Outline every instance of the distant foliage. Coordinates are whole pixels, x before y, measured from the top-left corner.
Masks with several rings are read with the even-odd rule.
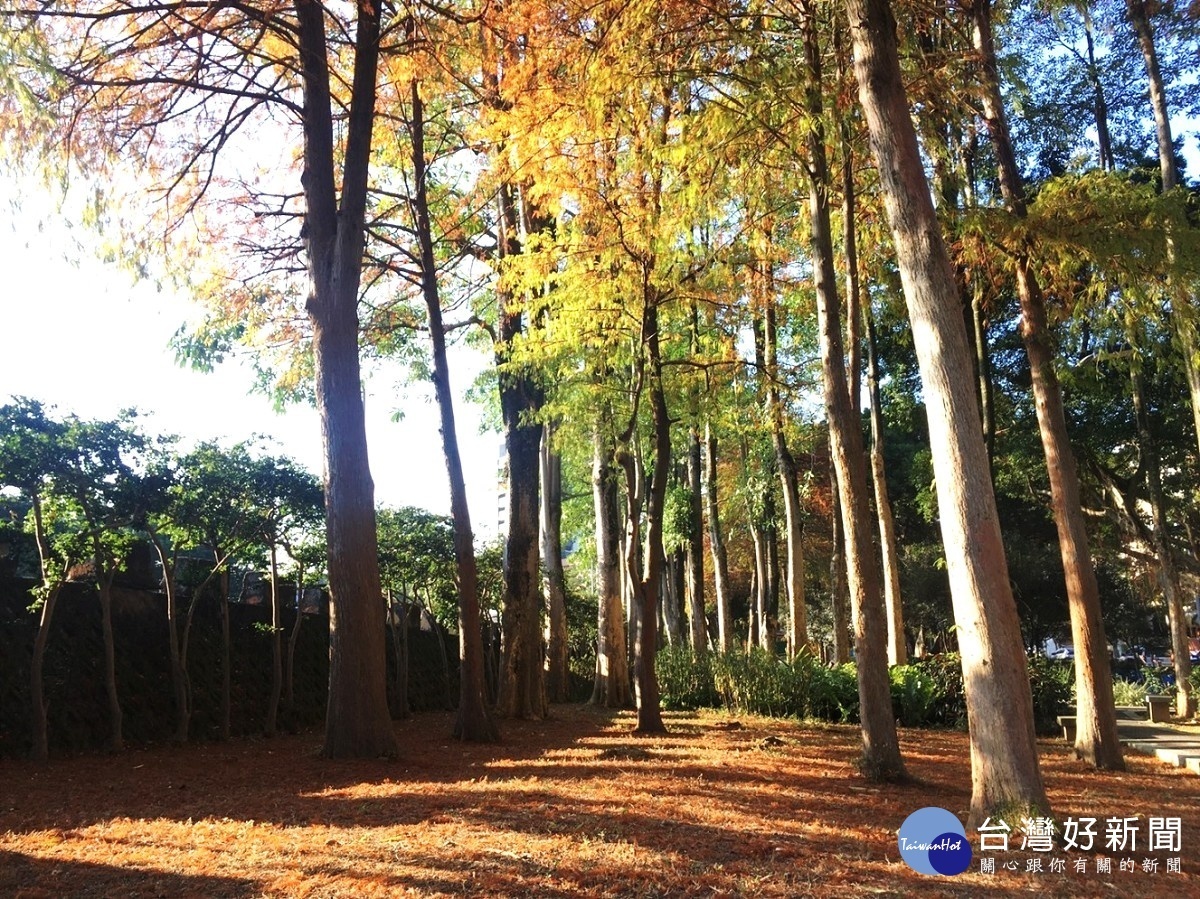
[[[723,708],[733,711],[779,717],[811,718],[839,722],[858,721],[858,697],[855,669],[852,664],[829,668],[808,651],[790,662],[756,648],[747,653],[736,651],[723,654],[708,653],[698,658],[686,647],[666,647],[658,653],[657,668],[663,705],[667,709]]]
[[[907,726],[933,726],[963,728],[968,724],[960,656],[956,653],[945,653],[922,659],[909,666],[892,669],[892,694],[901,723]],[[1054,733],[1057,729],[1056,719],[1072,701],[1073,666],[1034,656],[1028,664],[1036,730],[1040,733]],[[926,678],[931,686],[925,685]]]
[[[760,650],[695,656],[689,648],[668,646],[659,651],[657,665],[663,708],[674,710],[717,708],[768,716],[803,718],[837,722],[857,722],[859,713],[856,669],[852,663],[830,668],[807,650],[790,662]],[[896,717],[903,726],[966,728],[967,716],[960,656],[948,652],[891,669],[891,690]],[[1073,673],[1071,665],[1035,657],[1028,663],[1037,732],[1050,733],[1057,728],[1056,719],[1071,702]]]

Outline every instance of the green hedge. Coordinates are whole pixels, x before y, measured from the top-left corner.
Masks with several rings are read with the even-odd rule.
[[[815,718],[833,721],[856,721],[858,717],[857,681],[853,664],[830,669],[809,652],[803,652],[790,662],[756,648],[748,653],[737,651],[722,654],[706,653],[697,657],[687,647],[665,647],[657,654],[657,670],[664,709],[726,708],[730,710],[779,717]]]
[[[674,710],[716,708],[779,717],[809,718],[837,722],[856,722],[859,716],[856,670],[852,663],[830,668],[807,650],[790,661],[758,649],[695,655],[688,647],[663,647],[657,655],[657,670],[663,707]],[[890,674],[894,714],[902,726],[965,728],[967,715],[960,657],[952,653],[928,657],[912,664],[893,667]],[[1034,657],[1028,664],[1036,727],[1039,733],[1054,733],[1057,728],[1056,719],[1070,703],[1072,666]]]

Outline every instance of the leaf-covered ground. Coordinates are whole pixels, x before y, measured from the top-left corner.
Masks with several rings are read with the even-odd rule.
[[[1133,755],[1128,774],[1089,773],[1058,740],[1043,742],[1043,764],[1056,814],[1081,817],[1110,818],[1140,818],[1135,853],[993,852],[995,874],[981,873],[979,850],[969,872],[952,879],[913,873],[897,855],[897,830],[909,812],[932,804],[965,815],[970,789],[965,733],[902,730],[902,742],[913,783],[882,787],[868,784],[855,773],[859,730],[712,713],[667,715],[671,734],[654,740],[631,735],[632,717],[567,705],[546,722],[504,722],[504,743],[494,746],[462,745],[449,739],[450,716],[425,714],[398,725],[403,756],[397,761],[331,762],[318,759],[319,734],[58,760],[44,766],[21,761],[0,761],[0,895],[22,897],[421,896],[799,896],[1016,894],[1200,896],[1200,777]],[[1182,818],[1181,852],[1144,852],[1150,816]],[[1096,861],[1112,858],[1112,874],[1096,873]],[[1168,858],[1182,858],[1182,872],[1167,871]],[[1119,870],[1126,856],[1137,870]]]

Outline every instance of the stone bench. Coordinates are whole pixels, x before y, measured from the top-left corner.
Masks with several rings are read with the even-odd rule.
[[[1063,735],[1065,740],[1070,744],[1074,744],[1076,736],[1076,716],[1058,716],[1056,720],[1059,725],[1063,728]]]
[[[1155,695],[1145,697],[1148,709],[1149,719],[1150,723],[1163,723],[1170,721],[1170,712],[1171,698],[1168,696],[1162,696]]]

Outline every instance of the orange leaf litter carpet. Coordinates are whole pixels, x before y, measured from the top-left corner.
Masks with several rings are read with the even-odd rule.
[[[1091,773],[1060,740],[1042,742],[1043,769],[1057,816],[1096,817],[1102,845],[1106,818],[1136,818],[1140,839],[1135,852],[1021,852],[1016,832],[1009,852],[980,853],[978,835],[969,834],[976,858],[958,877],[930,877],[913,872],[899,857],[896,832],[909,812],[938,805],[964,817],[970,798],[967,735],[958,732],[901,730],[911,784],[874,786],[857,775],[858,729],[706,712],[667,714],[668,736],[648,739],[631,735],[632,717],[581,706],[557,706],[550,721],[502,721],[504,742],[489,746],[460,744],[448,738],[453,719],[445,714],[421,715],[397,725],[402,755],[395,761],[330,762],[318,758],[319,733],[54,760],[48,764],[0,761],[0,896],[224,897],[563,896],[840,896],[881,895],[1200,896],[1200,777],[1133,755],[1126,774]],[[1180,817],[1181,852],[1144,852],[1149,817]],[[1112,873],[1097,873],[1096,861],[1112,855]],[[995,857],[995,874],[980,871],[985,856]],[[1181,871],[1167,870],[1169,856],[1178,857]],[[1135,870],[1119,870],[1127,854]]]

